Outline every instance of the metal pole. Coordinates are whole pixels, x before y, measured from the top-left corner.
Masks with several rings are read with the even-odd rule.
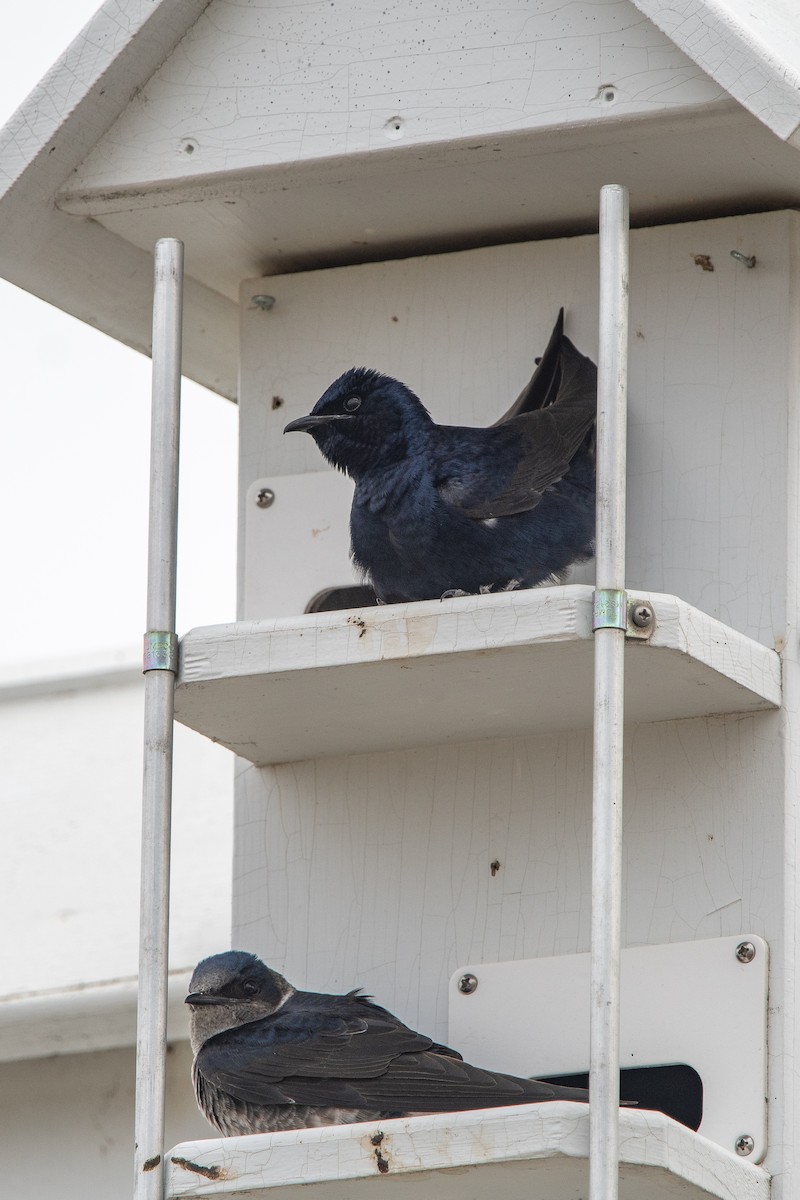
[[[628,310],[628,191],[621,185],[603,186],[600,198],[600,325],[598,375],[596,551],[596,584],[594,609],[595,651],[593,787],[590,1072],[590,1200],[617,1200],[619,1145],[619,1025],[621,928],[622,796],[625,627],[627,623],[625,579],[626,411]]]
[[[159,239],[155,249],[152,357],[152,401],[150,511],[148,558],[147,627],[144,643],[145,701],[138,1014],[135,1131],[135,1200],[162,1200],[164,1189],[163,1147],[164,1137],[170,851],[174,685],[177,654],[175,622],[183,255],[183,244],[174,238]]]

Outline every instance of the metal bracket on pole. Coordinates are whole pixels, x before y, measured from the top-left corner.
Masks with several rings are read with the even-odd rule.
[[[174,675],[177,670],[178,646],[178,638],[174,632],[158,630],[160,631],[150,631],[144,634],[143,654],[143,673],[156,670],[171,671]]]
[[[652,637],[656,623],[656,614],[649,601],[632,597],[623,589],[604,588],[593,591],[592,632],[604,629],[623,629],[627,639],[648,640]]]
[[[599,629],[613,628],[627,630],[627,601],[626,592],[621,589],[604,588],[594,590],[593,597],[592,628],[593,632]]]

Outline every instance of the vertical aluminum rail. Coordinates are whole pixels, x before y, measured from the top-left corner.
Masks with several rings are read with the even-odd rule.
[[[135,1130],[135,1200],[162,1200],[164,1189],[163,1143],[164,1139],[170,854],[174,686],[177,654],[175,625],[177,528],[182,312],[183,244],[168,237],[156,243],[154,276],[150,509],[148,560],[147,627],[144,642],[145,702],[139,970]]]
[[[625,521],[629,196],[624,186],[603,186],[600,198],[600,325],[598,372],[596,552],[596,585],[593,616],[595,663],[594,702],[590,1068],[590,1200],[617,1200],[619,1145],[619,1013],[620,991],[624,657],[627,608],[625,589]]]

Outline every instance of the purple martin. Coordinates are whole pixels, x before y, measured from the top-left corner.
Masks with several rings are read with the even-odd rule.
[[[563,308],[534,374],[512,407],[490,428],[436,425],[417,396],[403,383],[365,367],[351,368],[329,386],[309,415],[289,423],[283,432],[307,431],[326,459],[355,480],[350,526],[353,560],[382,602],[391,603],[528,587],[562,578],[570,565],[591,557],[594,552],[596,367],[563,333]]]
[[[409,1028],[357,989],[341,996],[299,991],[250,952],[230,951],[203,959],[195,969],[186,1001],[191,1010],[192,1077],[199,1107],[211,1124],[224,1136],[387,1119],[413,1115],[560,1100],[588,1101],[588,1091],[484,1070],[465,1063],[457,1052]]]

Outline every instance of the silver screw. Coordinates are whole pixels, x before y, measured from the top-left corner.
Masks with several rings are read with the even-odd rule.
[[[753,1153],[755,1143],[753,1138],[749,1135],[742,1135],[735,1141],[735,1149],[737,1154],[741,1156],[747,1156]]]
[[[747,964],[752,962],[756,956],[756,946],[751,942],[746,941],[739,944],[736,948],[735,954],[737,959],[740,963]]]
[[[271,506],[275,499],[275,492],[270,488],[261,488],[256,495],[256,503],[259,508],[267,508]]]
[[[478,979],[472,974],[465,974],[459,979],[458,984],[459,991],[465,994],[470,994],[474,993],[478,986]]]
[[[259,294],[251,297],[254,306],[263,311],[268,311],[272,309],[276,303],[276,299],[273,295]]]
[[[647,605],[641,604],[634,607],[631,614],[631,618],[634,625],[638,628],[647,628],[651,624],[653,617],[652,611]]]
[[[748,268],[754,268],[757,260],[755,255],[747,256],[740,252],[732,249],[730,256]]]

